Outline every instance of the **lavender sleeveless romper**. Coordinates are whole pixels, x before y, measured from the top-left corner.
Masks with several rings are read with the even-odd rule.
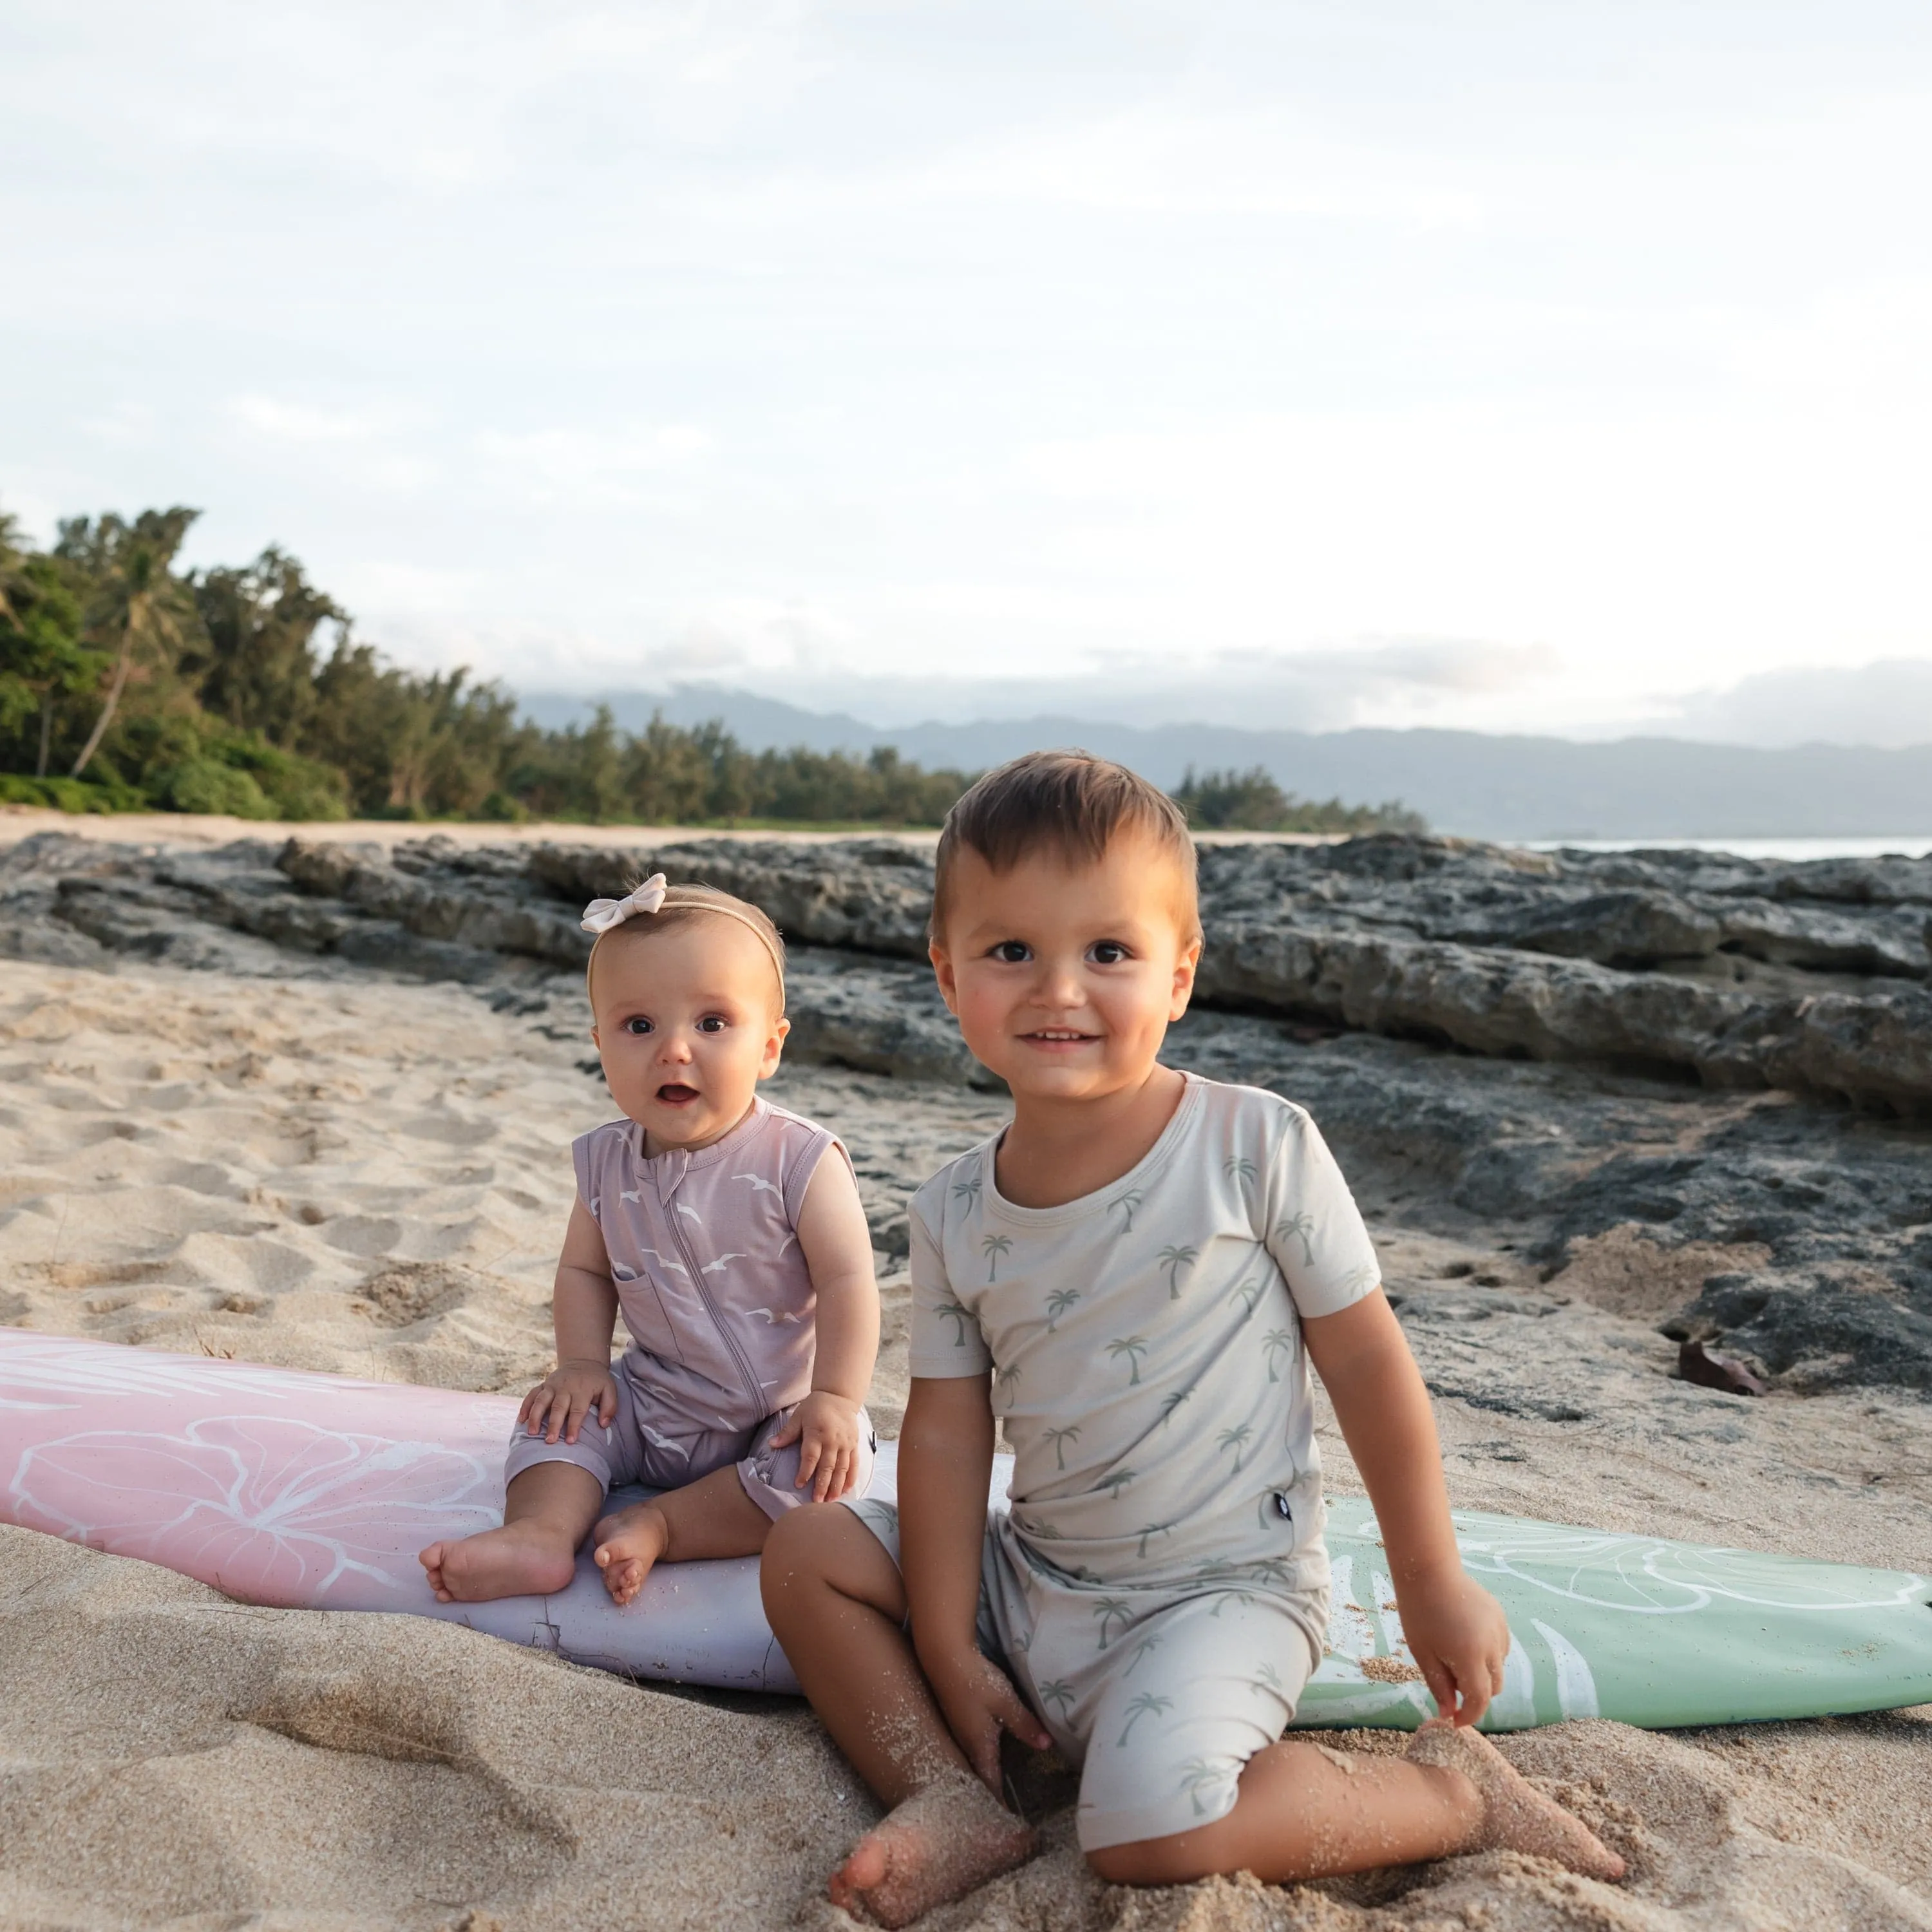
[[[505,1480],[540,1462],[564,1461],[590,1471],[608,1490],[627,1483],[674,1489],[734,1463],[747,1496],[772,1519],[811,1496],[796,1486],[800,1445],[773,1451],[770,1442],[810,1389],[815,1348],[815,1294],[795,1227],[809,1180],[827,1148],[846,1149],[827,1129],[757,1097],[748,1117],[720,1140],[694,1153],[676,1150],[646,1159],[642,1127],[625,1118],[578,1138],[572,1149],[580,1196],[602,1230],[630,1346],[613,1370],[619,1400],[610,1426],[586,1417],[574,1444],[513,1432]],[[871,1481],[876,1436],[861,1410],[857,1471],[849,1499],[862,1496]]]

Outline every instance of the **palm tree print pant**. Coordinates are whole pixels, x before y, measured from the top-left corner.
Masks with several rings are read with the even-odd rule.
[[[1027,1549],[1003,1511],[989,1516],[983,1551],[976,1637],[982,1652],[1006,1672],[1051,1732],[1063,1756],[1082,1773],[1076,1831],[1084,1850],[1173,1835],[1220,1819],[1234,1807],[1238,1777],[1250,1756],[1280,1738],[1323,1652],[1328,1614],[1327,1588],[1298,1594],[1241,1579],[1182,1588],[1089,1582],[1051,1568]],[[848,1504],[898,1562],[898,1509],[890,1502],[853,1499]]]

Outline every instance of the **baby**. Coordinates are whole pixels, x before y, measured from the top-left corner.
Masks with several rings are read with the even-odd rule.
[[[511,1442],[502,1527],[424,1549],[419,1558],[440,1600],[472,1600],[562,1589],[587,1532],[612,1599],[629,1604],[656,1563],[757,1553],[776,1520],[800,1503],[863,1494],[876,1443],[862,1405],[878,1344],[879,1312],[868,1226],[844,1146],[824,1127],[764,1102],[755,1088],[777,1069],[785,1034],[783,944],[766,915],[746,902],[704,886],[668,887],[660,874],[620,901],[594,901],[583,922],[596,934],[586,977],[606,1082],[625,1116],[573,1144],[578,1187],[556,1278],[553,1304],[558,1366],[524,1400]],[[605,1516],[601,1513],[613,1486],[650,1484],[665,1493]],[[614,1370],[610,1343],[620,1311],[632,1342]]]
[[[1024,1860],[1034,1836],[998,1800],[1001,1732],[1082,1767],[1077,1836],[1094,1870],[1111,1882],[1167,1885],[1242,1869],[1280,1882],[1506,1846],[1613,1879],[1622,1862],[1470,1730],[1499,1687],[1509,1636],[1499,1606],[1460,1567],[1427,1394],[1385,1298],[1370,1239],[1334,1160],[1304,1111],[1267,1091],[1219,1084],[1159,1064],[1164,1034],[1187,1006],[1201,949],[1192,843],[1172,801],[1129,771],[1078,753],[1033,754],[983,777],[952,809],[939,847],[929,949],[941,991],[973,1052],[1011,1088],[1012,1122],[923,1185],[911,1203],[912,1386],[900,1443],[898,1502],[800,1510],[775,1528],[761,1571],[767,1613],[813,1705],[889,1813],[832,1879],[832,1898],[896,1927]],[[1330,1586],[1310,1364],[1320,1373],[1376,1509],[1408,1645],[1442,1713],[1400,1757],[1344,1754],[1281,1736],[1324,1650]],[[997,1418],[1016,1454],[1010,1514],[986,1508]]]

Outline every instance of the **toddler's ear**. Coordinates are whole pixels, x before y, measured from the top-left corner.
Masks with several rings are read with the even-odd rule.
[[[937,940],[928,944],[928,957],[934,970],[938,988],[950,1012],[957,1016],[956,977],[954,966],[946,950]]]
[[[1185,1015],[1193,991],[1204,940],[1197,938],[1192,940],[1175,962],[1169,1019],[1176,1022]]]

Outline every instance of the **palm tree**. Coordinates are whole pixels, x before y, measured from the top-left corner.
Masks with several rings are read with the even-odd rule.
[[[1159,1421],[1162,1426],[1168,1423],[1178,1408],[1192,1397],[1194,1390],[1191,1388],[1171,1393],[1162,1400]]]
[[[1311,1216],[1305,1212],[1298,1211],[1278,1222],[1275,1229],[1276,1240],[1284,1244],[1292,1238],[1299,1238],[1304,1247],[1305,1264],[1312,1266],[1313,1261],[1311,1238],[1314,1224]]]
[[[1149,1344],[1144,1336],[1137,1334],[1109,1341],[1106,1346],[1108,1352],[1118,1359],[1124,1356],[1129,1360],[1130,1367],[1130,1386],[1138,1385],[1140,1380],[1138,1371],[1138,1358],[1147,1352]]]
[[[1036,1693],[1042,1704],[1057,1705],[1060,1708],[1063,1724],[1076,1700],[1072,1688],[1065,1680],[1052,1679],[1036,1686]]]
[[[1222,1163],[1224,1172],[1238,1184],[1253,1180],[1257,1171],[1254,1163],[1245,1157],[1235,1156],[1226,1158]]]
[[[92,760],[112,720],[137,656],[154,657],[180,648],[198,620],[190,592],[171,573],[174,558],[199,512],[178,506],[166,512],[144,512],[130,526],[116,516],[104,515],[91,526],[85,518],[63,523],[56,554],[88,566],[99,586],[89,626],[94,635],[116,644],[116,655],[102,708],[70,771],[78,778]]]
[[[996,1281],[998,1261],[1010,1251],[1012,1246],[1011,1238],[1001,1234],[992,1234],[984,1238],[981,1242],[982,1251],[989,1259],[988,1283]]]
[[[1129,1714],[1117,1744],[1117,1748],[1125,1747],[1133,1725],[1140,1716],[1150,1713],[1157,1714],[1173,1708],[1172,1698],[1150,1693],[1141,1693],[1132,1700],[1126,1708]]]
[[[1132,1622],[1132,1607],[1126,1600],[1114,1597],[1102,1597],[1094,1604],[1092,1613],[1100,1620],[1100,1650],[1103,1651],[1107,1648],[1112,1624],[1117,1621],[1124,1628]]]
[[[997,1392],[1004,1396],[1010,1408],[1013,1398],[1013,1390],[1021,1377],[1021,1370],[1018,1366],[1010,1364],[998,1370],[994,1378]]]
[[[1168,1245],[1160,1249],[1157,1258],[1160,1264],[1166,1268],[1169,1276],[1171,1300],[1179,1300],[1178,1274],[1183,1268],[1190,1268],[1198,1258],[1198,1250],[1192,1246]]]
[[[1048,1333],[1056,1332],[1058,1318],[1082,1299],[1081,1292],[1077,1289],[1064,1288],[1053,1291],[1048,1296],[1046,1304]]]
[[[1131,1234],[1133,1216],[1143,1198],[1142,1190],[1130,1188],[1108,1202],[1108,1210],[1120,1209],[1124,1214],[1124,1234]]]
[[[1147,1557],[1149,1540],[1156,1535],[1171,1535],[1172,1525],[1149,1524],[1143,1526],[1138,1532],[1138,1556],[1142,1560]]]
[[[1055,1446],[1058,1469],[1062,1472],[1065,1470],[1064,1448],[1067,1441],[1077,1440],[1081,1432],[1079,1426],[1074,1425],[1048,1429],[1042,1432],[1045,1439],[1052,1442]]]
[[[1296,1345],[1296,1336],[1293,1330],[1285,1328],[1277,1328],[1268,1331],[1263,1340],[1268,1366],[1268,1379],[1271,1383],[1279,1382],[1278,1358],[1283,1352],[1292,1355]]]
[[[1137,1473],[1130,1468],[1115,1471],[1109,1474],[1099,1486],[1112,1492],[1112,1499],[1118,1502],[1120,1492],[1136,1480]]]
[[[1264,1292],[1264,1284],[1256,1281],[1247,1280],[1239,1282],[1231,1292],[1242,1300],[1244,1305],[1244,1317],[1251,1317]]]
[[[969,1209],[977,1203],[982,1186],[981,1179],[976,1176],[956,1182],[950,1190],[953,1198],[964,1198]]]
[[[1233,1780],[1238,1770],[1229,1760],[1194,1758],[1184,1765],[1180,1789],[1190,1795],[1196,1815],[1204,1816],[1207,1810],[1201,1796],[1204,1790],[1220,1787]]]
[[[1225,1450],[1231,1447],[1235,1450],[1234,1472],[1238,1473],[1241,1466],[1241,1457],[1245,1445],[1253,1433],[1252,1425],[1244,1423],[1222,1430],[1217,1439],[1217,1450]]]
[[[956,1300],[937,1303],[932,1312],[937,1318],[950,1321],[955,1324],[954,1347],[964,1347],[967,1323],[974,1319],[970,1312]]]
[[[1156,1635],[1150,1635],[1142,1639],[1136,1646],[1132,1659],[1123,1675],[1131,1675],[1133,1670],[1147,1654],[1160,1647],[1163,1639]]]

